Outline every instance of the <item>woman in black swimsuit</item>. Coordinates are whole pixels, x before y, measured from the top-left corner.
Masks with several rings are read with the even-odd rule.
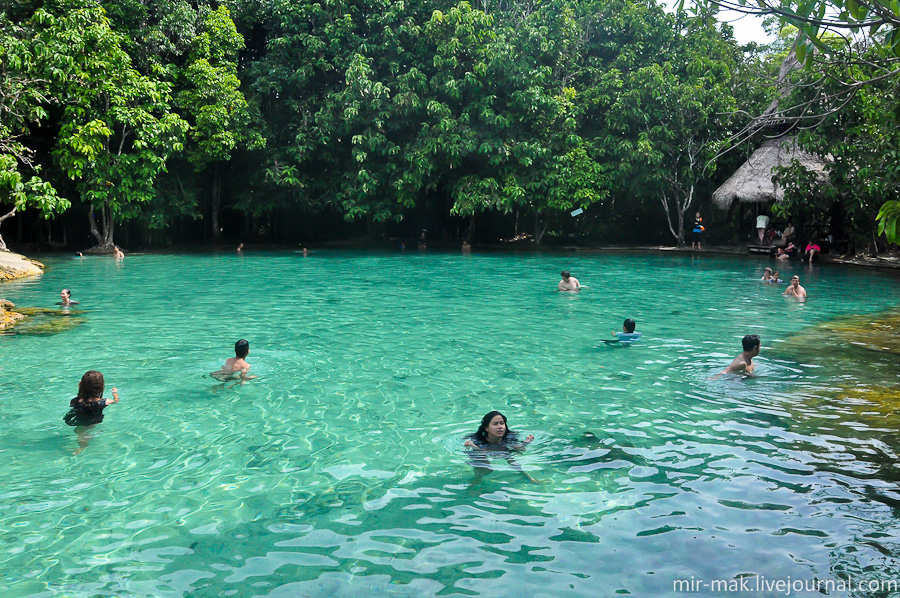
[[[492,411],[485,415],[482,420],[477,432],[467,437],[464,446],[469,449],[470,461],[474,468],[475,476],[472,483],[477,484],[491,469],[488,459],[493,456],[505,458],[514,470],[519,471],[530,481],[537,482],[512,458],[511,451],[522,451],[526,445],[534,440],[534,436],[529,433],[523,441],[518,440],[518,435],[508,428],[506,416],[498,411]]]
[[[63,418],[67,425],[76,427],[76,433],[78,437],[79,449],[74,452],[78,454],[87,447],[88,439],[87,431],[91,425],[103,422],[103,411],[105,407],[119,401],[118,391],[115,387],[111,391],[113,399],[104,399],[103,394],[105,386],[103,377],[100,372],[91,370],[85,373],[79,384],[78,395],[70,401],[70,410]]]
[[[102,397],[105,386],[102,374],[97,371],[88,371],[83,376],[79,384],[78,396],[70,401],[70,410],[64,417],[64,421],[71,426],[86,426],[100,423],[103,419],[103,410],[106,406],[120,401],[116,387],[111,390],[113,399],[106,399]]]

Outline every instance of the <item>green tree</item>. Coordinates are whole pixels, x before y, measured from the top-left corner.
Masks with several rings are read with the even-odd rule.
[[[41,78],[34,49],[33,30],[11,21],[8,14],[0,12],[0,97],[0,203],[13,203],[12,209],[0,217],[0,223],[28,207],[36,207],[45,218],[69,208],[69,201],[59,196],[54,187],[40,176],[41,164],[37,161],[34,149],[24,141],[33,127],[48,119],[47,108],[51,101],[46,80]],[[0,235],[0,250],[7,250],[5,243]]]
[[[777,17],[783,24],[795,27],[799,32],[794,45],[797,58],[815,75],[809,84],[817,89],[817,98],[796,103],[784,103],[781,112],[782,121],[800,122],[811,127],[817,120],[842,110],[852,102],[857,93],[870,87],[880,87],[882,83],[896,81],[900,72],[897,61],[900,56],[900,3],[894,0],[756,0],[752,3],[742,0],[694,0],[702,11],[714,6],[751,14]],[[878,213],[878,227],[893,243],[899,241],[894,231],[900,230],[900,213],[890,199]]]
[[[164,170],[169,155],[182,149],[187,123],[171,110],[170,84],[140,74],[132,65],[130,57],[122,48],[124,41],[121,35],[112,30],[102,8],[90,2],[60,0],[36,11],[33,18],[43,75],[49,82],[51,92],[57,97],[64,97],[59,136],[54,155],[66,175],[73,180],[80,198],[89,205],[89,224],[100,251],[113,247],[115,224],[134,217],[139,213],[139,205],[153,198],[155,176]]]
[[[889,242],[897,243],[898,224],[896,206],[900,196],[900,101],[900,82],[896,78],[871,82],[851,97],[839,112],[822,111],[822,96],[813,92],[814,86],[798,85],[791,102],[808,104],[814,112],[821,110],[824,115],[816,121],[816,126],[805,130],[800,137],[801,147],[826,159],[829,164],[826,183],[796,164],[780,173],[780,179],[786,191],[786,200],[780,208],[786,211],[801,209],[811,215],[820,215],[817,221],[830,227],[835,238],[842,239],[854,234],[871,242],[871,247],[877,250],[877,235],[884,234]],[[857,65],[859,79],[871,74],[866,65]],[[810,72],[804,74],[807,79],[816,75]],[[831,85],[840,85],[833,79]]]
[[[233,22],[227,7],[222,6],[205,15],[202,32],[193,40],[189,63],[182,74],[181,88],[176,97],[176,105],[191,124],[189,135],[190,143],[187,147],[187,157],[197,170],[209,168],[212,182],[210,223],[213,239],[220,238],[219,215],[222,191],[223,163],[228,162],[236,148],[255,149],[265,146],[265,139],[251,125],[253,121],[247,101],[240,89],[241,84],[237,74],[237,56],[244,43]]]
[[[738,62],[738,50],[734,41],[715,28],[715,20],[710,16],[690,17],[680,12],[663,49],[665,59],[622,74],[620,79],[610,79],[613,88],[608,92],[612,100],[606,116],[611,134],[605,141],[621,159],[619,184],[638,195],[659,200],[664,210],[670,232],[679,244],[684,244],[684,216],[695,205],[697,190],[715,172],[717,152],[736,128],[734,120],[736,111],[733,74]]]

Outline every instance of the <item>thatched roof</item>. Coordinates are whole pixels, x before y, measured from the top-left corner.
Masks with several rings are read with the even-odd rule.
[[[775,168],[790,165],[793,160],[798,160],[804,167],[813,172],[823,181],[827,179],[825,171],[827,162],[817,156],[804,152],[798,148],[795,136],[785,136],[774,139],[766,140],[730,178],[713,193],[712,198],[714,204],[726,211],[735,200],[744,203],[754,203],[780,201],[784,198],[784,192],[780,185],[776,185],[772,180]]]

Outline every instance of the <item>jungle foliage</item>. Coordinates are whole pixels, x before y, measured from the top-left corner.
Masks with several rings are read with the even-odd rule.
[[[721,150],[772,99],[777,59],[758,47],[741,48],[710,8],[670,13],[651,0],[284,0],[1,0],[0,13],[0,201],[47,218],[80,214],[101,250],[112,246],[117,225],[165,239],[276,234],[277,240],[292,240],[283,223],[308,220],[306,230],[339,217],[373,232],[427,222],[467,222],[471,237],[476,216],[529,221],[535,241],[574,222],[566,213],[578,207],[605,217],[591,232],[601,235],[624,220],[650,223],[641,233],[685,241],[684,223],[741,159]],[[865,197],[866,227],[874,227],[877,170],[856,171],[846,197]],[[890,109],[885,95],[877,113],[859,117],[858,130],[870,136]],[[869,140],[871,156],[895,142],[896,127]]]

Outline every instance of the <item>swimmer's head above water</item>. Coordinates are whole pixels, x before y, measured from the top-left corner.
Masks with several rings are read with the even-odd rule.
[[[757,354],[760,346],[761,341],[759,336],[754,334],[755,335],[746,335],[742,340],[742,346],[744,351],[752,351],[755,347],[757,350]]]
[[[479,442],[490,442],[495,443],[503,440],[509,435],[510,431],[507,424],[507,417],[498,411],[491,411],[484,416],[478,429],[474,436]]]
[[[249,340],[241,339],[235,343],[235,355],[239,358],[243,358],[247,356],[249,352]]]

